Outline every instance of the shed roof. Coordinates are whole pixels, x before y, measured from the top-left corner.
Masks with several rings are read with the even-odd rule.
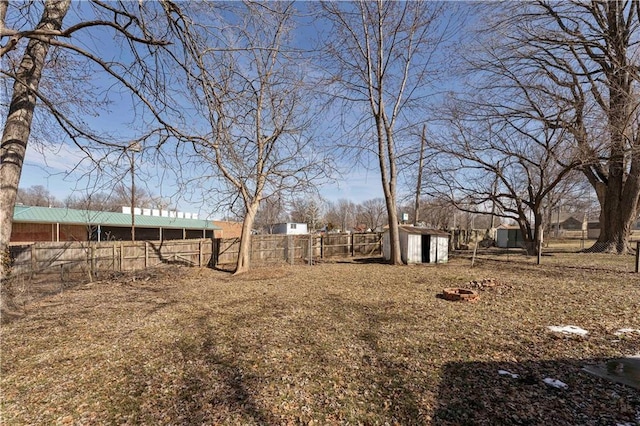
[[[410,226],[399,226],[399,229],[406,232],[410,234],[431,235],[449,236],[449,233],[444,231],[435,229],[429,228]]]
[[[131,225],[131,215],[122,213],[72,209],[66,208],[54,208],[30,206],[15,206],[13,218],[13,222],[30,223],[53,223],[83,225],[96,225],[119,226],[126,227]],[[141,227],[187,229],[206,229],[215,230],[220,229],[211,222],[204,220],[177,218],[141,215],[135,215],[135,225]]]
[[[521,228],[517,225],[501,224],[495,229],[504,229],[508,230],[513,229],[519,230]]]

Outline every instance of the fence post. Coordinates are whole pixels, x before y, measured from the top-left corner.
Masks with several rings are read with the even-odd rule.
[[[124,247],[122,241],[120,244],[120,272],[123,272],[124,270]]]
[[[324,259],[324,236],[321,236],[320,239],[320,258]]]
[[[90,274],[92,280],[95,275],[95,270],[96,266],[95,261],[95,246],[91,243],[90,250],[90,257],[91,255],[90,262]]]
[[[112,251],[112,258],[113,270],[116,271],[116,244],[117,243],[113,242]]]
[[[203,243],[201,239],[199,242],[199,259],[198,266],[201,267],[202,267],[203,259]]]
[[[145,251],[144,266],[146,270],[148,267],[148,241],[145,241]]]
[[[37,265],[36,252],[37,252],[36,248],[36,244],[35,243],[30,246],[31,262],[31,277],[32,279],[36,271]]]
[[[212,248],[211,261],[212,265],[210,266],[216,267],[218,264],[220,247],[221,245],[221,239],[213,238],[212,239]]]
[[[293,236],[291,235],[287,235],[287,255],[289,263],[292,265],[294,264],[295,250]]]
[[[349,233],[349,238],[351,249],[351,256],[354,257],[355,255],[355,233],[351,233],[350,235]]]
[[[635,266],[635,272],[638,273],[640,272],[640,241],[638,241],[636,247]]]

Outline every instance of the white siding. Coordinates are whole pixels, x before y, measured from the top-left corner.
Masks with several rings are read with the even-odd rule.
[[[282,223],[274,225],[273,230],[273,234],[278,234],[299,235],[308,234],[308,229],[306,223]]]
[[[444,263],[448,262],[448,249],[449,247],[448,238],[443,236],[436,236],[437,246],[437,263]],[[432,238],[432,245],[433,243],[433,237]]]
[[[400,234],[407,239],[406,256],[403,249],[403,261],[408,264],[415,263],[422,263],[422,235],[416,234],[410,234],[403,232]]]
[[[308,234],[308,230],[307,225],[306,223],[289,223],[288,226],[288,230],[287,234],[293,235],[297,235]]]
[[[390,236],[389,231],[385,231],[383,235],[382,242],[382,246],[383,258],[386,260],[390,260]]]
[[[430,263],[444,263],[448,262],[449,237],[445,235],[434,234],[430,235],[430,247],[422,247],[422,234],[409,233],[401,228],[399,231],[400,235],[400,241],[401,257],[403,262],[409,264],[418,263],[422,263],[422,250],[429,250]],[[383,233],[382,243],[383,245],[382,251],[384,260],[390,260],[390,243],[389,232],[388,230]]]

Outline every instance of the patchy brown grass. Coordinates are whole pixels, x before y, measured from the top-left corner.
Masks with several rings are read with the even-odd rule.
[[[2,326],[2,424],[515,424],[637,424],[640,420],[640,392],[581,372],[583,365],[640,352],[640,335],[617,337],[612,333],[623,327],[640,328],[640,277],[628,271],[618,256],[551,254],[540,267],[522,256],[497,254],[478,259],[472,270],[466,258],[453,259],[448,265],[395,267],[376,263],[326,263],[314,266],[273,266],[236,277],[224,272],[172,267],[84,285],[29,305],[26,317]],[[449,302],[436,297],[442,289],[492,277],[499,285],[479,290],[481,300],[472,304]],[[590,330],[587,337],[560,336],[548,331],[546,326],[570,324]],[[548,376],[569,384],[566,390],[551,389],[541,381]],[[521,375],[519,380],[497,374],[499,368]]]

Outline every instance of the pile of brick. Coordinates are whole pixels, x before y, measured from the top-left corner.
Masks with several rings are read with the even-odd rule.
[[[479,296],[477,292],[473,290],[460,288],[447,288],[443,290],[442,296],[445,300],[454,301],[461,301],[474,302],[478,300]]]

